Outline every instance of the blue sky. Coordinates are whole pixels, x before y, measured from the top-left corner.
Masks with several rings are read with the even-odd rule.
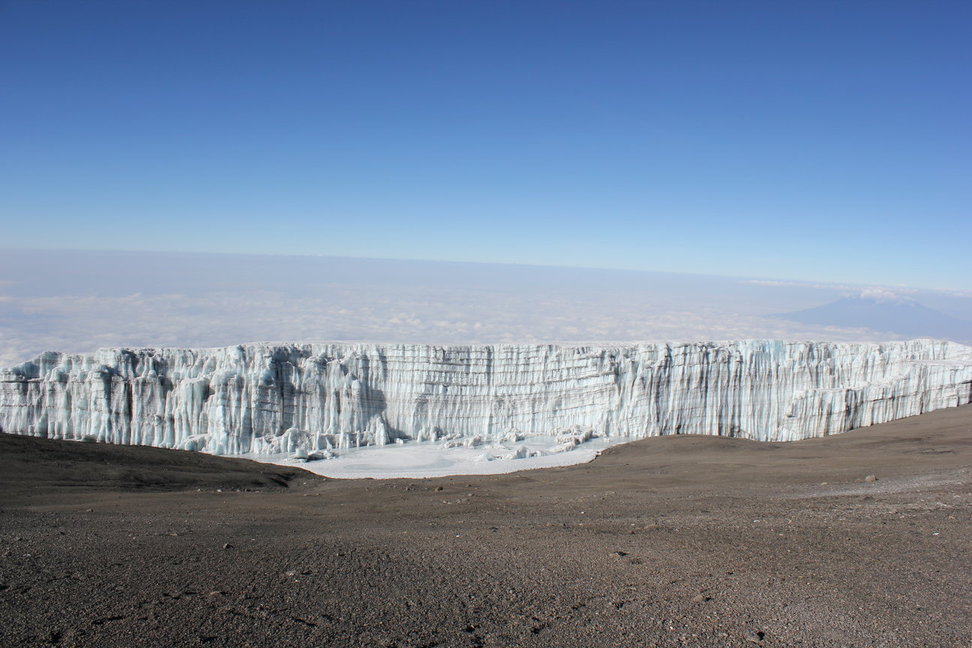
[[[302,254],[563,265],[962,289],[972,289],[972,125],[972,4],[965,2],[596,2],[146,2],[9,0],[0,4],[0,222],[4,247]]]

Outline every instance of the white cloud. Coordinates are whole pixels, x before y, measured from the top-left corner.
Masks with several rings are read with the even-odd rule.
[[[302,258],[282,260],[273,256],[261,259],[198,255],[189,259],[160,256],[156,266],[130,266],[121,274],[111,259],[41,259],[46,275],[25,274],[15,293],[0,300],[0,367],[22,362],[47,349],[83,353],[104,346],[222,346],[255,341],[319,342],[349,340],[451,344],[497,342],[616,342],[756,338],[855,340],[878,339],[867,331],[824,328],[771,318],[766,315],[809,307],[840,296],[841,288],[747,281],[668,275],[522,267]],[[21,260],[16,267],[29,267]]]
[[[860,293],[860,297],[880,301],[896,302],[903,301],[903,298],[893,291],[882,288],[865,288]]]

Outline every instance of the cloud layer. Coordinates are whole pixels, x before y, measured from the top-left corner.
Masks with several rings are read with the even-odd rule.
[[[220,346],[255,341],[370,341],[443,343],[615,342],[757,338],[852,340],[878,340],[889,336],[866,330],[802,324],[773,318],[770,314],[813,306],[841,296],[847,286],[800,285],[684,275],[539,267],[302,257],[9,251],[0,256],[0,367],[22,362],[45,350],[84,352],[108,346]]]

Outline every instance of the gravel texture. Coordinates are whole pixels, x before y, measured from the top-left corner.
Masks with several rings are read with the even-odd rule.
[[[965,646],[972,641],[972,406],[937,412],[824,439],[778,444],[705,437],[657,437],[610,449],[591,464],[486,477],[346,481],[325,479],[294,469],[183,452],[0,436],[0,646],[396,646]]]

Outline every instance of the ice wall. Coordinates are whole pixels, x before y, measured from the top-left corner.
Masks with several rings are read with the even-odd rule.
[[[726,343],[658,344],[608,346],[510,345],[455,346],[346,344],[296,345],[257,344],[213,349],[106,349],[86,356],[47,352],[34,360],[0,372],[0,428],[8,433],[201,450],[222,454],[308,450],[388,443],[401,439],[481,438],[494,441],[512,436],[557,435],[567,429],[612,437],[636,438],[664,434],[711,434],[779,441],[827,435],[972,401],[972,348],[942,341],[922,340],[881,344],[801,343],[752,340]]]

